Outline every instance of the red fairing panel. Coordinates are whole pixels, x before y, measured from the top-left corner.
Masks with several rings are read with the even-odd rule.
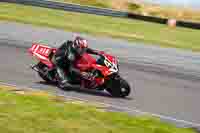
[[[32,49],[33,47],[33,52],[36,53],[37,53],[43,56],[48,58],[49,54],[50,54],[52,49],[50,49],[52,48],[44,45],[34,44],[33,43]]]
[[[105,77],[109,75],[110,73],[109,68],[108,68],[105,66],[100,65],[96,64],[96,59],[94,58],[90,55],[86,53],[86,54],[83,55],[81,59],[77,60],[75,64],[76,64],[76,67],[82,71],[89,70],[95,68],[101,71],[102,73]],[[108,57],[113,60],[115,59],[111,56]]]
[[[35,43],[34,42],[32,46],[29,50],[29,51],[32,55],[36,57],[42,62],[51,68],[53,67],[53,65],[51,61],[50,61],[48,57],[49,57],[49,54],[53,51],[51,50],[56,50],[54,49],[50,49],[52,48],[44,45],[43,45]]]
[[[101,71],[104,76],[105,77],[109,75],[109,68],[106,67],[101,65],[96,64],[92,64],[92,68],[95,68]]]
[[[116,64],[117,64],[117,62],[116,58],[108,54],[104,54],[106,53],[103,54],[112,62]]]
[[[77,68],[81,70],[82,71],[89,70],[92,66],[92,64],[96,63],[96,61],[93,57],[86,53],[86,54],[83,55],[80,59],[75,62]]]

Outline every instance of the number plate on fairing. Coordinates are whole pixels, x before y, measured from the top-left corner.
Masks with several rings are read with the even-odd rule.
[[[46,57],[48,57],[51,52],[51,48],[47,46],[39,45],[37,45],[35,51],[34,52]]]

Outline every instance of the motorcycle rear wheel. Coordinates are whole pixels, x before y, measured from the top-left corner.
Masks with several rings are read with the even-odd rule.
[[[37,66],[38,66],[38,68],[43,72],[38,72],[38,74],[43,80],[47,82],[51,82],[51,79],[46,75],[48,74],[44,74],[48,72],[48,67],[44,64],[40,62],[39,62]]]

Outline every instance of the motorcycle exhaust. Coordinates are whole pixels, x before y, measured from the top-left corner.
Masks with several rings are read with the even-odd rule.
[[[40,72],[37,67],[37,65],[30,65],[30,68],[37,72]]]

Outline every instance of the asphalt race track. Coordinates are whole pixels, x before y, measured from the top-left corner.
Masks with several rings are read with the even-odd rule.
[[[160,48],[157,48],[157,51],[161,51],[160,54],[153,52],[156,48],[148,49],[147,52],[138,50],[140,46],[133,46],[138,52],[133,52],[123,51],[126,47],[132,47],[125,43],[123,48],[116,44],[112,46],[111,42],[114,43],[118,42],[121,43],[124,41],[117,40],[113,40],[106,38],[101,39],[95,38],[92,42],[100,43],[103,45],[94,45],[94,47],[101,49],[102,47],[106,48],[114,53],[119,53],[119,58],[121,59],[120,66],[120,72],[123,76],[131,85],[135,87],[136,94],[134,90],[129,97],[125,99],[113,98],[103,93],[98,93],[91,91],[81,91],[77,90],[71,91],[64,91],[59,89],[52,85],[44,84],[38,76],[28,67],[32,62],[31,57],[28,55],[27,50],[33,40],[35,41],[40,40],[33,35],[37,34],[41,40],[44,36],[52,36],[54,32],[55,34],[54,40],[58,36],[57,46],[65,37],[59,38],[59,36],[61,31],[56,31],[49,29],[43,29],[36,27],[31,27],[28,25],[24,25],[0,23],[0,59],[1,63],[0,68],[0,81],[3,82],[23,86],[31,87],[36,89],[40,89],[67,96],[72,97],[109,104],[113,107],[113,109],[125,111],[132,114],[138,114],[148,112],[165,120],[176,123],[179,126],[193,126],[200,127],[200,114],[199,116],[200,108],[199,104],[200,94],[200,77],[198,72],[200,72],[200,64],[196,63],[199,56],[198,54],[193,55],[189,52],[184,54],[186,58],[182,58],[181,63],[176,63],[181,57],[181,52],[176,52],[173,48],[171,51],[174,55],[170,54],[169,58],[164,56],[165,62],[155,58],[163,59],[164,54]],[[153,55],[147,58],[142,58],[142,53],[144,54],[149,53]],[[31,33],[29,34],[26,33],[29,26]],[[45,40],[47,42],[56,43],[49,37],[51,41]],[[150,59],[152,63],[145,63]],[[40,37],[38,34],[38,30],[41,31]],[[133,55],[139,55],[134,59]],[[44,30],[47,34],[43,34]],[[69,35],[72,33],[67,33],[65,34]],[[191,56],[192,60],[188,60]],[[110,45],[106,44],[109,42]]]

